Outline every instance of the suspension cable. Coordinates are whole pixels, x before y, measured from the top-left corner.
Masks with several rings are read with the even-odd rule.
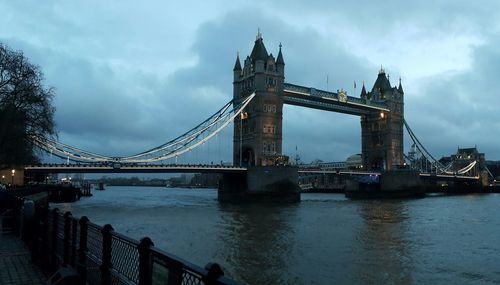
[[[88,162],[107,163],[111,162],[134,163],[145,163],[161,161],[175,157],[177,161],[178,156],[190,151],[205,143],[218,134],[241,113],[255,96],[255,93],[252,94],[242,100],[237,104],[232,100],[226,104],[214,114],[195,127],[174,139],[154,148],[130,156],[122,157],[114,157],[106,156],[83,150],[60,142],[41,137],[33,137],[32,139],[35,145],[41,149],[58,157],[78,162]],[[233,105],[232,109],[229,108]]]

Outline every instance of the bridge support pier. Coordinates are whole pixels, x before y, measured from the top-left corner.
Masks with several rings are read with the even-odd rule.
[[[345,196],[348,198],[358,199],[383,198],[403,198],[422,197],[425,195],[424,186],[417,171],[409,170],[391,170],[382,173],[379,178],[380,182],[367,182],[349,181],[346,188]]]
[[[294,167],[284,166],[258,166],[249,168],[246,174],[239,174],[229,173],[223,174],[222,180],[219,187],[218,194],[218,200],[222,202],[300,202],[300,189],[298,185],[298,169]]]

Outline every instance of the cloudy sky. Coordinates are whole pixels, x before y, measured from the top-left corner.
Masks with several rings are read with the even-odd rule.
[[[243,58],[251,52],[258,28],[262,33],[267,50],[276,56],[281,41],[286,65],[286,82],[326,89],[328,75],[330,91],[342,88],[358,96],[362,81],[370,90],[382,64],[394,86],[401,77],[405,94],[405,116],[414,131],[431,153],[438,157],[454,153],[458,147],[476,147],[492,160],[500,160],[500,93],[500,2],[496,1],[395,1],[302,1],[290,0],[260,1],[219,0],[211,1],[42,1],[21,1],[0,1],[0,41],[14,49],[23,51],[30,60],[42,68],[48,85],[56,88],[56,122],[60,141],[81,148],[106,155],[121,156],[136,153],[158,145],[181,134],[206,118],[232,98],[232,68],[238,50]],[[318,158],[327,161],[340,161],[360,151],[360,125],[358,117],[289,106],[284,109],[284,153],[294,157],[297,152],[305,162]],[[205,149],[191,154],[186,160],[230,160],[231,128]],[[407,138],[405,146],[407,152],[410,145]],[[353,89],[355,80],[359,89]]]

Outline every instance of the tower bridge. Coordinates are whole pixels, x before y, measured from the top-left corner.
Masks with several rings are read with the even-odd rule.
[[[404,164],[403,143],[404,93],[401,82],[398,87],[392,87],[383,69],[381,69],[372,90],[367,92],[364,84],[359,98],[350,96],[343,90],[335,93],[285,82],[285,63],[280,43],[278,54],[276,58],[268,53],[263,41],[262,35],[258,33],[251,54],[245,58],[242,65],[238,54],[233,70],[233,101],[238,102],[254,91],[255,97],[242,111],[244,115],[234,120],[233,154],[234,165],[261,166],[278,164],[287,159],[282,154],[282,135],[283,105],[287,104],[310,108],[361,116],[361,131],[363,167],[366,171],[375,170],[392,170],[395,166]]]
[[[384,70],[380,69],[373,87],[368,91],[363,83],[359,97],[350,96],[342,89],[332,92],[285,82],[285,63],[281,43],[276,58],[267,50],[260,32],[256,38],[252,51],[242,62],[238,53],[233,69],[233,99],[200,124],[178,137],[159,146],[130,156],[120,157],[102,155],[87,151],[50,139],[34,137],[33,142],[43,150],[67,160],[66,164],[52,167],[36,166],[27,167],[25,171],[32,172],[48,171],[57,172],[87,172],[102,173],[107,171],[118,172],[198,172],[223,173],[222,189],[240,189],[236,191],[223,191],[222,195],[228,194],[239,197],[246,193],[271,193],[274,198],[277,192],[287,189],[285,196],[298,198],[297,168],[289,167],[288,157],[282,153],[282,134],[283,108],[285,104],[346,114],[360,117],[361,139],[362,169],[364,173],[382,173],[398,169],[407,162],[403,150],[403,132],[405,127],[419,152],[433,165],[434,174],[450,175],[443,164],[436,160],[420,142],[404,119],[404,92],[400,79],[398,87],[392,86]],[[177,158],[205,144],[227,127],[233,122],[233,167],[177,165]],[[85,164],[101,164],[97,166],[84,166],[70,165],[70,161]],[[156,164],[165,161],[170,162],[166,166]],[[471,170],[467,168],[464,173]]]

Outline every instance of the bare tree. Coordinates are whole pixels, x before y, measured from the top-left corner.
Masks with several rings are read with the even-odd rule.
[[[38,66],[31,64],[22,52],[12,50],[7,46],[0,43],[0,168],[33,163],[38,161],[37,152],[32,141],[33,137],[52,138],[55,134],[55,125],[53,119],[55,109],[52,105],[54,94],[53,89],[43,86],[43,74]]]

